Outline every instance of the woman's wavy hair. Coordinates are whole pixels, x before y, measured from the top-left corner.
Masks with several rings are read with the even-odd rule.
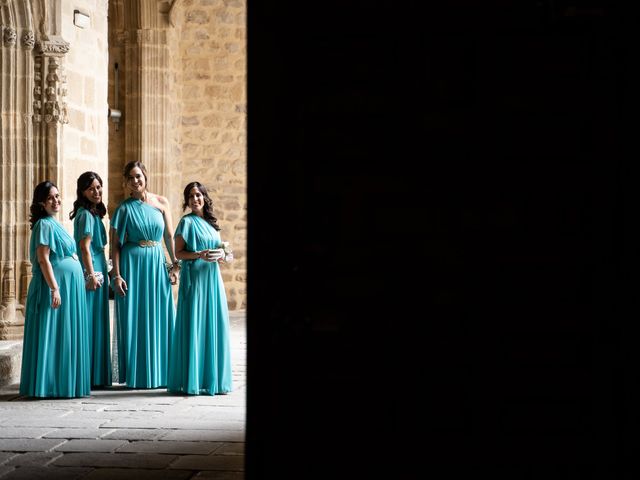
[[[73,209],[69,215],[69,219],[74,219],[79,208],[82,207],[89,211],[93,215],[103,219],[106,213],[106,207],[102,201],[95,205],[85,197],[84,193],[92,184],[94,180],[98,180],[101,187],[103,187],[103,182],[100,176],[96,172],[88,171],[80,175],[77,180],[77,189],[76,191],[77,197],[73,205]]]
[[[34,190],[32,202],[30,206],[30,215],[29,219],[31,231],[37,221],[48,216],[48,214],[43,205],[46,201],[52,187],[58,188],[55,184],[48,180],[45,180],[37,185]]]
[[[184,199],[183,208],[183,212],[188,206],[188,202],[190,191],[194,187],[199,189],[204,198],[203,215],[204,220],[211,225],[214,229],[219,231],[221,229],[217,223],[217,218],[213,214],[213,203],[205,186],[199,182],[195,181],[196,182],[190,182],[185,188],[183,194]]]

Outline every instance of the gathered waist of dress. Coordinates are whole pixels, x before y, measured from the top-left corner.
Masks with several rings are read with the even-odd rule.
[[[136,242],[130,242],[132,243],[136,243],[138,246],[143,247],[154,247],[160,245],[160,241],[148,240],[140,240]]]

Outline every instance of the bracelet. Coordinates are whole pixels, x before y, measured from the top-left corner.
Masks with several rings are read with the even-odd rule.
[[[169,272],[169,275],[176,266],[179,270],[181,266],[181,260],[177,260],[173,263],[165,262],[165,266],[167,270],[168,274]]]
[[[122,277],[119,275],[115,275],[113,278],[114,281],[119,278],[120,279],[123,281],[124,281],[123,277]]]
[[[59,288],[50,288],[50,292],[53,293],[59,290]]]

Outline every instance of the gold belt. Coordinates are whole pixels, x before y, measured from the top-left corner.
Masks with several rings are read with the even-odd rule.
[[[138,243],[139,246],[144,247],[153,247],[159,244],[161,242],[150,240],[140,240]]]

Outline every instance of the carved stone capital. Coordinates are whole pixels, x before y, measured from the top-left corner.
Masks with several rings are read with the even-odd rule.
[[[12,27],[10,26],[6,26],[4,27],[3,28],[3,37],[4,45],[10,47],[14,46],[16,44],[17,34],[16,30]]]
[[[36,57],[34,64],[34,76],[35,84],[33,90],[33,121],[40,124],[43,120],[47,123],[60,123],[64,124],[69,122],[67,105],[66,100],[67,91],[66,84],[66,77],[60,56],[57,55]]]
[[[22,46],[27,49],[33,49],[33,48],[35,44],[35,37],[34,32],[30,30],[27,30],[23,33],[22,38]]]
[[[56,38],[43,41],[36,42],[36,49],[39,54],[49,55],[52,54],[66,54],[69,50],[69,43],[61,38]]]

